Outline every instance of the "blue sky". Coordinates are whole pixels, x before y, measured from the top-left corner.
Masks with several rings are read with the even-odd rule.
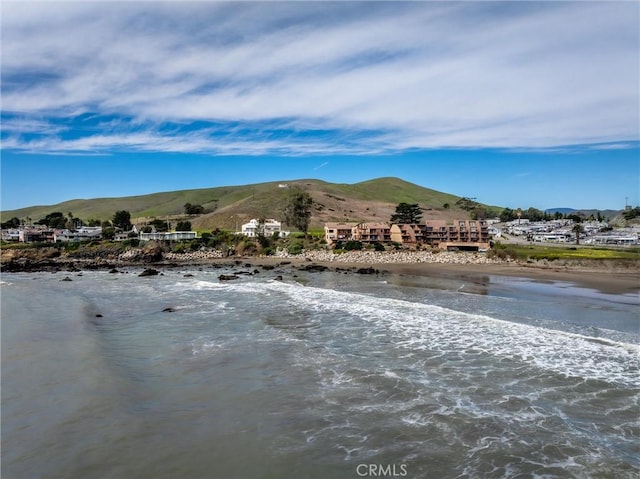
[[[531,207],[622,208],[626,198],[637,205],[640,185],[640,39],[638,2],[193,2],[50,2],[8,1],[2,4],[1,209],[6,210],[37,204],[52,204],[69,199],[142,194],[159,191],[304,178],[350,183],[382,176],[396,176],[435,189],[476,198],[491,205]]]

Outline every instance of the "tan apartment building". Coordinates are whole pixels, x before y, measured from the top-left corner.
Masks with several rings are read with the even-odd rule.
[[[442,249],[469,249],[476,250],[489,248],[489,235],[487,222],[483,220],[456,220],[449,224],[443,220],[427,220],[425,224],[397,224],[389,225],[385,223],[325,223],[325,238],[328,244],[332,245],[338,241],[347,241],[352,240],[367,243],[379,242],[384,243],[394,242],[410,248],[417,248],[423,244]]]
[[[325,239],[327,244],[331,245],[339,241],[348,241],[352,239],[353,229],[356,225],[356,223],[346,223],[330,222],[325,224],[324,228],[325,232]]]
[[[456,220],[450,224],[443,220],[427,220],[425,225],[412,225],[404,224],[391,226],[391,240],[406,246],[416,248],[421,245],[427,245],[444,249],[489,249],[489,241],[488,224],[483,220]]]
[[[379,242],[383,243],[391,241],[390,227],[387,223],[377,222],[373,223],[360,223],[354,226],[352,230],[352,240],[368,243]]]

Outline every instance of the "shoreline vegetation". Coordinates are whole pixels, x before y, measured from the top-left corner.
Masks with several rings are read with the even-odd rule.
[[[151,242],[142,246],[126,246],[107,244],[82,245],[69,251],[54,247],[1,247],[0,268],[1,272],[80,272],[84,270],[111,269],[130,267],[158,268],[210,267],[219,268],[228,267],[241,269],[262,267],[280,273],[292,268],[310,271],[335,271],[343,273],[389,274],[413,276],[457,278],[470,282],[484,282],[489,275],[527,278],[534,281],[551,282],[555,281],[566,282],[612,294],[640,294],[640,254],[636,251],[598,249],[579,254],[575,248],[553,249],[553,256],[545,256],[543,247],[520,246],[514,255],[511,245],[495,248],[486,253],[431,251],[346,251],[337,253],[329,250],[308,250],[295,255],[279,249],[273,255],[245,254],[241,255],[226,253],[213,249],[175,252],[158,243]]]

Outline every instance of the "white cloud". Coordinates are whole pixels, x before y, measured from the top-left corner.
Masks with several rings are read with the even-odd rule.
[[[27,141],[19,136],[3,139],[3,148],[72,150],[115,148],[178,151],[280,152],[294,154],[346,151],[366,153],[414,148],[467,147],[547,148],[565,145],[637,141],[640,128],[638,4],[633,2],[555,3],[350,3],[127,3],[42,3],[37,10],[26,2],[8,2],[3,5],[2,69],[3,113],[24,119],[71,118],[82,113],[129,118],[139,125],[128,132],[84,132],[82,138],[64,139],[51,130],[51,138]],[[275,139],[273,131],[235,132],[231,144],[223,145],[200,125],[188,134],[184,128],[172,139],[155,133],[166,122],[188,124],[195,121],[282,124],[286,133]],[[318,129],[332,133],[298,135],[301,131]],[[149,129],[141,134],[139,124]]]

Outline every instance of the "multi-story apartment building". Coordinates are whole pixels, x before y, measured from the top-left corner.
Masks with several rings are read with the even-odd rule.
[[[443,220],[428,220],[423,224],[395,224],[389,225],[385,223],[325,223],[325,239],[329,245],[342,241],[352,240],[366,242],[397,243],[410,248],[416,248],[423,245],[427,245],[444,249],[489,249],[489,228],[487,222],[483,220],[457,220],[452,223],[448,223]]]
[[[353,227],[356,226],[356,223],[348,223],[330,222],[325,224],[324,228],[325,232],[325,239],[327,244],[331,245],[337,242],[342,241],[347,241],[352,239],[352,235]]]
[[[390,227],[387,223],[377,222],[373,223],[360,223],[355,225],[352,229],[352,240],[359,241],[365,243],[381,242],[382,243],[391,241],[390,231]]]

